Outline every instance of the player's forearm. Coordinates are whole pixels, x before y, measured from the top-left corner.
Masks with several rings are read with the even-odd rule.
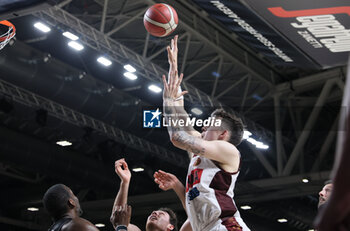
[[[188,114],[184,108],[183,103],[183,101],[179,100],[180,101],[175,101],[175,107],[176,113],[179,119],[186,121],[190,118]],[[189,132],[187,133],[192,134],[194,132],[199,133],[189,124],[191,123],[185,123],[187,126],[184,127],[184,131]]]
[[[167,123],[167,124],[171,124],[170,126],[167,126],[167,128],[170,138],[173,136],[175,131],[181,129],[177,126],[173,126],[172,123],[170,123],[170,120],[176,120],[177,112],[176,114],[175,104],[173,99],[169,99],[165,98],[167,99],[163,99],[163,106],[164,116]]]
[[[184,108],[184,106],[180,104],[174,104],[176,105],[175,109],[177,113],[179,118],[186,120],[188,118],[189,118],[188,114]]]
[[[174,190],[176,194],[180,200],[185,211],[186,211],[185,194],[185,188],[183,184],[178,180],[173,190]]]
[[[179,148],[194,154],[197,155],[202,155],[205,153],[205,149],[202,144],[203,140],[201,140],[201,139],[191,135],[184,131],[180,129],[178,130],[174,130],[171,137],[171,140],[174,145]]]
[[[166,122],[171,126],[167,126],[167,129],[171,140],[174,145],[179,148],[195,154],[196,154],[200,153],[194,148],[193,150],[192,145],[193,145],[195,140],[194,139],[195,137],[191,135],[184,131],[183,127],[178,126],[177,122],[175,126],[174,123],[170,123],[170,120],[176,120],[178,119],[177,114],[177,112],[174,105],[175,105],[175,101],[170,99],[164,99],[163,103],[164,115]]]
[[[175,105],[176,105],[175,100],[171,99],[164,99],[163,102],[164,116],[167,122],[171,126],[167,126],[167,129],[171,140],[174,145],[179,148],[187,151],[191,153],[199,155],[203,154],[205,150],[201,147],[201,140],[185,131],[184,128],[179,126],[179,123],[170,123],[169,120],[178,120],[178,113],[177,113]]]
[[[174,72],[178,70],[177,64],[172,62],[169,62],[169,72],[170,74],[173,70]]]
[[[129,186],[129,182],[125,182],[121,181],[119,190],[114,202],[112,211],[112,215],[116,208],[116,206],[121,206],[127,204],[128,192]]]

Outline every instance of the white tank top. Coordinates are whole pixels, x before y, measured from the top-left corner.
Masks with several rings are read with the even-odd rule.
[[[205,231],[214,230],[214,227],[226,220],[231,219],[238,223],[242,223],[242,228],[237,230],[249,230],[248,228],[242,229],[246,226],[240,217],[240,214],[236,206],[233,198],[234,196],[234,188],[239,172],[231,173],[225,171],[214,164],[214,162],[206,158],[198,156],[194,156],[190,163],[186,183],[186,206],[188,217],[192,225],[193,231]]]

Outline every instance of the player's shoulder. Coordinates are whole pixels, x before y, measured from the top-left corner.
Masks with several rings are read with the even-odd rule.
[[[98,230],[92,223],[85,219],[81,218],[77,217],[79,218],[74,218],[68,225],[61,230],[63,231],[98,231]]]

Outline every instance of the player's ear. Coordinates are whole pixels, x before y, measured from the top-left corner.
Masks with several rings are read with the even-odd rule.
[[[174,226],[172,224],[168,224],[167,226],[167,230],[171,230],[170,231],[174,229]]]
[[[228,130],[224,130],[219,134],[219,138],[218,136],[219,140],[224,140],[228,139],[229,134]]]
[[[68,206],[71,208],[77,207],[76,206],[76,205],[75,201],[71,198],[67,201]]]

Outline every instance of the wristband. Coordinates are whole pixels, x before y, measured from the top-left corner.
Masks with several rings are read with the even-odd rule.
[[[127,226],[123,225],[119,225],[116,227],[116,231],[127,231],[127,229],[128,231]]]

